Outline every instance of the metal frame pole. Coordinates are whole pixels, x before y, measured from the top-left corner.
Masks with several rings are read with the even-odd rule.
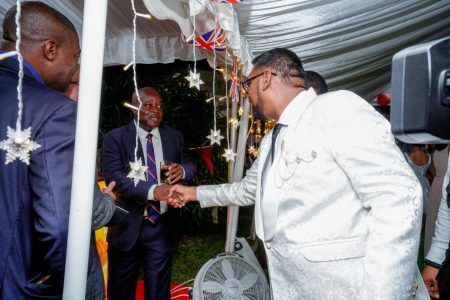
[[[93,184],[95,176],[95,171],[100,102],[103,66],[106,20],[108,0],[86,0],[84,4],[84,9],[81,60],[80,85],[78,105],[75,149],[69,224],[68,241],[66,257],[65,277],[63,299],[85,299],[86,284],[90,241],[93,197]]]

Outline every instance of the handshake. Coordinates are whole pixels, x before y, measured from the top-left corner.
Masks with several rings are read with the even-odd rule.
[[[184,186],[179,184],[173,185],[164,184],[156,187],[153,193],[154,200],[167,202],[170,205],[176,208],[183,207],[187,202],[196,200],[197,196],[196,193],[197,187]]]
[[[160,169],[160,177],[163,184],[156,187],[153,192],[153,199],[159,201],[164,201],[175,208],[179,208],[183,206],[190,201],[196,200],[196,187],[189,187],[177,184],[184,176],[184,170],[179,164],[167,161],[162,161]]]

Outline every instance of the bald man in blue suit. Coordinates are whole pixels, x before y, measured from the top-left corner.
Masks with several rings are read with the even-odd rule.
[[[29,166],[17,159],[5,165],[5,151],[0,152],[0,299],[59,299],[62,293],[71,187],[76,106],[70,99],[63,95],[73,75],[78,69],[78,60],[80,52],[78,36],[75,29],[68,19],[47,5],[37,2],[23,2],[21,6],[22,43],[21,50],[24,60],[22,128],[32,127],[31,139],[41,146],[32,152]],[[7,140],[6,127],[16,128],[17,110],[18,56],[0,61],[0,141]],[[16,12],[15,6],[6,13],[3,23],[3,39],[0,46],[2,53],[14,50],[16,37],[14,20]]]
[[[135,186],[133,181],[127,177],[129,171],[129,163],[135,161],[136,132],[138,135],[138,157],[148,166],[151,160],[156,161],[155,177],[158,177],[160,161],[171,161],[168,179],[170,183],[191,180],[195,173],[196,167],[185,146],[182,133],[162,123],[163,109],[161,96],[155,89],[147,87],[139,90],[139,94],[142,105],[140,116],[140,122],[137,129],[134,121],[126,125],[111,131],[104,136],[103,151],[103,169],[106,182],[117,181],[116,192],[118,196],[118,203],[130,212],[123,223],[109,228],[107,240],[109,244],[108,253],[109,264],[108,287],[109,300],[134,300],[139,266],[142,261],[144,265],[144,294],[146,300],[170,300],[169,288],[172,253],[176,243],[178,220],[178,211],[161,202],[160,210],[161,214],[157,220],[152,220],[148,215],[154,200],[164,200],[168,195],[168,185],[158,185],[158,178],[147,181],[141,181]],[[147,140],[150,133],[154,152],[148,159]],[[138,105],[137,95],[133,94],[133,105]]]

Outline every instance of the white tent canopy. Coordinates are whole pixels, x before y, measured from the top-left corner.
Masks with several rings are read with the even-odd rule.
[[[240,33],[247,43],[248,50],[252,56],[276,47],[286,47],[294,51],[302,58],[306,69],[315,70],[323,75],[332,89],[350,89],[368,99],[389,87],[391,59],[394,53],[408,46],[436,39],[450,35],[450,0],[435,1],[423,0],[374,0],[370,1],[356,0],[246,0],[233,6],[237,15]],[[192,48],[183,42],[180,28],[176,22],[169,20],[145,19],[139,18],[137,24],[136,58],[138,63],[170,63],[176,59],[193,60]],[[118,0],[110,0],[108,5],[104,65],[128,64],[132,59],[132,11],[130,1]],[[72,21],[81,35],[84,0],[42,0],[63,13]],[[17,1],[13,0],[3,0],[0,4],[0,12],[2,16]],[[172,2],[187,6],[187,2],[201,3],[207,0],[164,0],[165,3]],[[148,13],[142,0],[134,0],[138,12]],[[198,51],[197,59],[206,57],[204,51]]]
[[[236,13],[229,21],[239,20],[231,26],[234,46],[239,45],[240,49],[233,49],[248,67],[248,59],[264,51],[277,47],[286,47],[297,53],[303,60],[306,69],[318,71],[324,76],[332,89],[349,89],[369,99],[389,86],[391,60],[394,53],[407,46],[444,37],[450,35],[450,0],[407,0],[247,0],[234,6]],[[89,187],[94,177],[96,134],[92,129],[98,126],[98,109],[100,105],[100,94],[102,55],[104,65],[127,64],[132,61],[133,15],[130,1],[110,0],[107,13],[106,34],[102,34],[105,28],[97,25],[104,22],[107,0],[93,0],[85,2],[87,6],[83,30],[83,0],[43,0],[68,17],[74,24],[80,35],[84,30],[82,54],[78,116],[77,128],[74,163],[74,174],[84,174],[73,178],[64,299],[83,299],[89,239],[92,190],[84,191],[84,187]],[[183,42],[180,31],[186,32],[185,26],[178,27],[181,22],[139,19],[137,24],[136,63],[169,63],[176,59],[194,60],[192,49]],[[193,10],[193,6],[201,7],[210,0],[135,0],[136,10],[143,13],[147,11],[143,1],[169,3]],[[17,1],[13,0],[1,0],[0,11],[1,16]],[[243,158],[241,154],[241,164],[236,163],[237,170],[235,180],[242,176]],[[183,25],[193,21],[185,11],[179,17],[188,19]],[[177,14],[183,10],[176,10],[166,15]],[[101,48],[105,36],[105,48]],[[205,57],[199,52],[197,58]],[[91,150],[86,156],[86,149]]]

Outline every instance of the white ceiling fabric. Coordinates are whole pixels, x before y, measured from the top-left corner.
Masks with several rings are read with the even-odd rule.
[[[309,0],[246,0],[233,6],[237,14],[240,33],[246,41],[250,56],[254,56],[266,50],[278,47],[286,47],[294,51],[302,58],[306,69],[315,70],[323,75],[332,89],[349,89],[369,99],[389,87],[391,59],[394,53],[408,46],[450,35],[450,0]],[[137,63],[169,63],[176,59],[193,60],[192,49],[182,42],[180,27],[172,20],[148,20],[139,18],[136,48]],[[132,29],[132,12],[130,2],[125,0],[109,0],[104,65],[127,64],[131,61]],[[75,25],[81,34],[83,0],[42,0],[65,14]],[[16,0],[2,0],[0,4],[0,14],[4,15],[7,9],[15,4]],[[135,0],[137,12],[147,12],[142,0]],[[206,57],[203,51],[197,51],[197,59]],[[185,4],[190,1],[179,0]]]
[[[349,89],[369,99],[389,87],[392,57],[394,53],[408,46],[450,35],[450,1],[402,0],[344,0],[340,1],[300,0],[248,0],[236,6],[241,32],[247,41],[251,52],[255,55],[276,47],[286,47],[294,51],[301,57],[306,69],[317,71],[324,76],[332,89]]]
[[[193,56],[192,49],[182,42],[181,37],[180,29],[174,21],[164,20],[137,18],[137,25],[136,56],[136,62],[148,64],[157,63],[170,63],[177,59],[188,61],[193,60]],[[124,0],[109,0],[108,7],[106,33],[104,65],[129,64],[132,60],[132,51],[133,29],[132,25],[133,14],[130,1]],[[81,38],[82,28],[83,8],[84,0],[39,0],[48,4],[64,14],[75,26]],[[16,0],[0,0],[0,20],[3,20],[3,16],[10,7],[16,4]],[[135,0],[136,11],[143,13],[149,13],[144,5],[142,0]],[[201,51],[197,51],[197,58],[205,58],[205,54]],[[2,30],[0,27],[0,34]]]

